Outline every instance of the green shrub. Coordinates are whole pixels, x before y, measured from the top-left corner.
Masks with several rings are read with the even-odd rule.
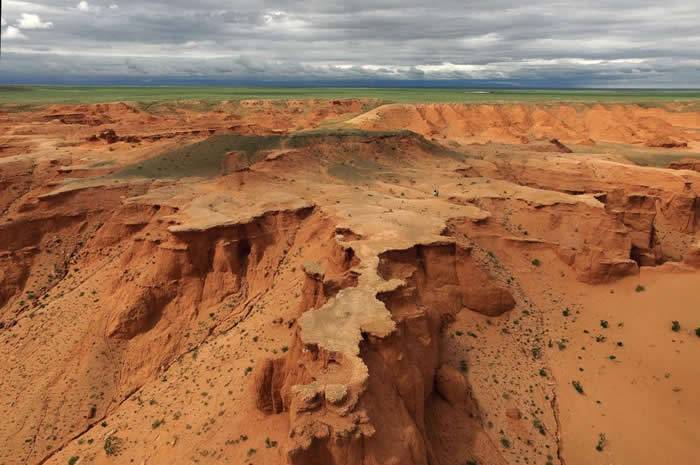
[[[672,325],[671,327],[672,331],[677,332],[679,332],[681,328],[679,321],[675,320],[673,322],[672,320]]]
[[[541,358],[542,356],[542,352],[540,347],[533,347],[531,350],[531,351],[533,358],[537,360]]]
[[[584,390],[582,384],[578,381],[575,380],[571,382],[575,390],[580,394],[584,394]]]
[[[268,436],[265,440],[265,444],[266,448],[273,448],[277,446],[277,441],[271,440]]]
[[[78,462],[79,458],[78,456],[71,456],[68,460],[68,465],[74,465]]]
[[[459,368],[462,373],[467,373],[468,369],[468,365],[466,361],[464,360],[460,360]]]
[[[541,435],[545,435],[545,429],[543,424],[540,419],[535,418],[533,421],[533,426],[539,431]]]
[[[539,259],[535,258],[536,259],[533,259],[531,263],[532,263],[533,266],[538,267],[541,265],[541,261]]]
[[[120,441],[117,437],[113,436],[107,436],[104,441],[104,445],[103,446],[104,450],[107,455],[112,456],[118,455],[120,451]]]
[[[601,433],[599,435],[598,441],[596,445],[596,450],[600,452],[603,451],[604,447],[606,446],[607,442],[605,434]]]

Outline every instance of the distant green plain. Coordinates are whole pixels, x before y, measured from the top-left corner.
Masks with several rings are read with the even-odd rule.
[[[284,88],[262,87],[223,87],[209,86],[205,87],[185,86],[133,87],[125,86],[103,87],[81,86],[24,86],[2,85],[0,89],[0,105],[27,106],[61,103],[94,103],[124,101],[144,104],[156,102],[194,100],[213,103],[225,100],[264,99],[280,100],[291,99],[343,99],[358,98],[373,99],[385,102],[416,103],[445,102],[463,103],[502,102],[582,102],[660,104],[678,101],[700,104],[700,90],[513,90],[438,88],[318,88],[304,87]]]

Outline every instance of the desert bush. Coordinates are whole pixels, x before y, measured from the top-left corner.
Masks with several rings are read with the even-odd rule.
[[[277,446],[277,441],[272,440],[268,437],[266,437],[265,442],[266,449],[267,448],[273,448]]]
[[[511,447],[511,443],[509,439],[507,437],[503,436],[500,438],[500,442],[503,447],[507,449],[508,449]]]
[[[605,434],[601,433],[600,432],[598,439],[598,441],[596,445],[596,450],[600,451],[599,452],[603,451],[604,447],[606,446],[607,442]]]
[[[543,424],[540,419],[535,418],[533,421],[533,426],[539,431],[541,435],[545,435],[545,429]]]
[[[115,436],[107,436],[104,441],[103,449],[107,455],[111,456],[115,456],[119,454],[121,447],[121,441]]]
[[[542,356],[542,352],[540,347],[533,347],[531,350],[531,351],[533,358],[537,360],[541,358]]]
[[[466,361],[462,359],[463,360],[460,360],[459,368],[462,373],[467,373],[468,369],[468,365]]]

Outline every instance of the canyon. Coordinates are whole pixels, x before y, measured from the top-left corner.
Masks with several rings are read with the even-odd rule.
[[[204,102],[71,104],[0,109],[0,415],[0,465],[78,464],[435,465],[555,465],[692,463],[700,436],[695,420],[700,411],[694,385],[700,377],[700,298],[694,287],[700,280],[700,110],[683,102],[660,105],[594,103],[392,104],[362,99]]]

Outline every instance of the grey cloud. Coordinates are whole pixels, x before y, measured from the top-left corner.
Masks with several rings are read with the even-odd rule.
[[[584,86],[699,86],[700,82],[700,4],[693,0],[668,0],[663,5],[645,0],[530,2],[495,0],[489,2],[394,0],[309,1],[269,0],[255,4],[249,1],[190,0],[118,1],[119,9],[109,9],[110,0],[89,0],[91,11],[77,11],[77,1],[50,0],[8,1],[3,2],[4,31],[17,22],[23,13],[39,14],[42,21],[52,22],[53,28],[25,30],[26,41],[3,41],[4,56],[0,64],[0,81],[21,81],[23,76],[45,75],[47,82],[60,77],[118,76],[122,78],[209,76],[213,79],[246,80],[324,79],[489,80],[511,84],[539,81]]]

